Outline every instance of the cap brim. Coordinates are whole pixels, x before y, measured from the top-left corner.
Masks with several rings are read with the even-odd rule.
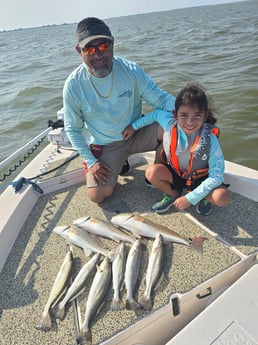
[[[111,36],[101,35],[95,35],[88,37],[79,42],[78,44],[80,48],[84,48],[87,44],[96,39],[104,38],[107,39],[112,40],[112,37]]]

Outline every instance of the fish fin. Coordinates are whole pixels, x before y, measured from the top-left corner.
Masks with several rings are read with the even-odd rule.
[[[119,253],[120,246],[120,242],[116,247],[111,250],[110,251],[109,256],[108,254],[108,259],[112,262],[113,262],[115,258],[116,258]]]
[[[88,231],[89,236],[90,236],[96,241],[99,246],[104,247],[104,245],[103,241],[100,237],[100,236],[93,234],[89,232]]]
[[[146,310],[151,311],[152,307],[153,307],[153,303],[152,302],[151,297],[149,297],[144,294],[143,294],[141,298],[140,299],[139,303],[142,308]]]
[[[140,305],[133,299],[126,299],[126,309],[129,310],[136,310],[140,308]]]
[[[140,239],[140,243],[146,247],[148,242],[148,238],[139,236],[138,238]]]
[[[117,311],[122,310],[124,309],[124,305],[122,301],[121,300],[117,300],[113,299],[111,307],[112,312],[113,311]]]
[[[102,269],[100,264],[96,264],[96,269],[97,271],[101,272],[104,270]]]
[[[89,257],[92,253],[92,251],[91,250],[87,248],[83,248],[84,254],[85,252],[86,257]]]
[[[80,331],[78,336],[76,340],[77,342],[77,344],[81,345],[85,344],[85,341],[90,343],[91,345],[92,341],[92,334],[90,328],[84,329],[82,328]]]
[[[66,245],[66,253],[70,251],[71,251],[72,256],[73,255],[74,249],[71,243],[67,242]]]
[[[66,231],[69,227],[70,229],[70,226],[56,226],[55,228],[54,226],[53,232],[55,232],[57,234],[63,236],[61,237],[65,237],[64,235],[65,229]]]
[[[39,322],[35,327],[36,329],[44,331],[48,331],[51,330],[52,322],[50,312],[46,313],[48,314],[42,315],[42,316]]]
[[[105,300],[103,300],[99,306],[96,311],[96,317],[98,314],[105,304]]]
[[[59,295],[52,304],[51,306],[51,310],[59,304],[57,303],[60,303],[65,296],[66,293],[69,287],[69,284],[66,284],[62,291],[61,291]]]
[[[69,299],[69,303],[76,299],[77,298],[86,290],[86,286],[83,286],[78,292],[78,293],[71,298]]]
[[[190,246],[191,248],[196,250],[200,252],[201,253],[203,253],[203,243],[206,239],[207,240],[209,239],[205,237],[195,237],[190,239]]]
[[[154,292],[155,291],[158,289],[165,277],[165,273],[163,272],[161,272],[160,276],[154,288]]]
[[[90,219],[90,216],[86,216],[86,217],[79,218],[73,221],[73,225],[77,225],[78,227],[82,227],[83,223],[87,220]]]
[[[119,292],[120,291],[122,291],[125,285],[125,284],[124,280],[121,284]]]
[[[121,227],[123,226],[112,224],[115,226],[124,233],[132,237],[132,240],[134,240],[138,238],[140,238],[140,235],[136,234],[135,234],[129,230],[125,228]]]

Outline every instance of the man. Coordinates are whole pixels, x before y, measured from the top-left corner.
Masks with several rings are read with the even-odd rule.
[[[143,70],[137,64],[113,55],[114,39],[108,26],[101,19],[89,17],[83,20],[78,24],[76,33],[77,41],[76,49],[80,55],[83,62],[68,78],[65,83],[63,92],[65,129],[73,147],[77,150],[84,161],[86,168],[86,180],[88,197],[95,202],[100,203],[113,194],[117,180],[118,175],[129,155],[136,153],[157,150],[162,140],[163,131],[157,123],[139,130],[134,136],[128,139],[123,136],[123,130],[134,121],[142,116],[142,103],[143,99],[157,111],[163,111],[165,116],[174,109],[174,97],[159,88]],[[90,135],[90,142],[86,143],[84,133],[85,127]]]

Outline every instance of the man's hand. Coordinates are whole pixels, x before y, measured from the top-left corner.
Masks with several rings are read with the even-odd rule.
[[[130,124],[129,126],[128,126],[124,129],[122,133],[123,135],[124,140],[128,140],[129,139],[134,135],[135,131]]]
[[[103,184],[107,182],[111,173],[111,171],[110,167],[106,164],[100,161],[98,161],[89,169],[94,178],[97,183],[101,183]]]

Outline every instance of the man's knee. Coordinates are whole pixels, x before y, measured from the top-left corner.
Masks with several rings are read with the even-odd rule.
[[[114,187],[100,187],[96,188],[87,188],[87,192],[88,196],[90,199],[92,201],[99,204],[112,195],[114,191]]]

